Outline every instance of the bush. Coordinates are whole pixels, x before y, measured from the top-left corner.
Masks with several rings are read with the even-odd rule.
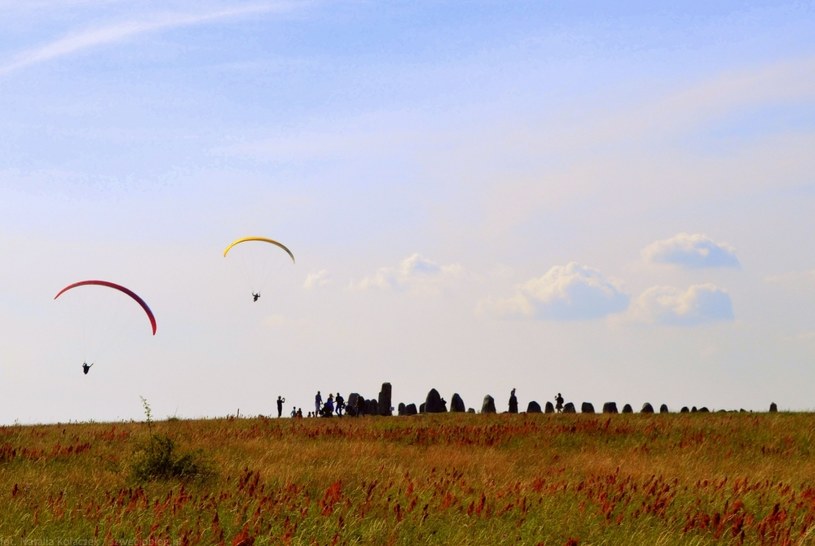
[[[178,479],[185,481],[203,480],[211,476],[212,471],[204,459],[203,452],[199,450],[189,453],[179,454],[176,449],[174,440],[167,436],[152,434],[150,439],[136,454],[132,467],[132,474],[134,479],[139,482],[159,480]]]

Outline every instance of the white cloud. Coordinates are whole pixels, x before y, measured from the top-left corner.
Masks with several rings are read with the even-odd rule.
[[[686,268],[727,267],[738,267],[739,263],[733,247],[725,243],[720,243],[703,234],[678,233],[675,237],[654,242],[643,249],[642,254],[648,262],[671,264]]]
[[[730,321],[734,319],[734,315],[731,298],[726,291],[712,284],[691,285],[685,292],[674,287],[656,286],[648,289],[636,299],[632,307],[632,315],[636,320],[649,323],[668,325],[693,325],[718,321]]]
[[[327,270],[324,269],[319,271],[310,273],[309,274],[304,282],[304,288],[309,289],[315,289],[333,284],[333,281],[330,277]]]
[[[508,298],[491,298],[480,303],[479,311],[485,314],[505,318],[529,318],[563,320],[581,320],[599,318],[622,311],[627,307],[629,297],[621,291],[618,284],[607,279],[598,270],[572,262],[564,266],[554,266],[541,277],[532,279],[519,286],[516,294]]]
[[[418,289],[428,289],[437,288],[444,280],[457,276],[461,273],[461,268],[458,264],[440,265],[415,253],[400,262],[397,267],[382,267],[374,274],[364,278],[353,286],[359,289],[384,289],[395,290]]]

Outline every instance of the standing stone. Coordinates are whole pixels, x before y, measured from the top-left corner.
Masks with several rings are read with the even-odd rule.
[[[666,404],[662,404],[660,407],[660,413],[669,413],[669,410]]]
[[[572,414],[576,413],[576,409],[573,403],[569,402],[565,404],[563,408],[562,413],[568,413]]]
[[[624,414],[628,414],[633,413],[633,409],[631,405],[627,403],[623,406],[622,413]]]
[[[417,414],[417,409],[415,403],[411,403],[407,405],[406,404],[404,411],[404,415],[408,416],[412,416]]]
[[[617,414],[618,410],[617,406],[615,402],[606,402],[603,406],[603,410],[602,410],[604,414]]]
[[[405,409],[406,407],[404,403],[402,402],[401,402],[398,404],[397,411],[398,416],[402,416],[405,415]]]
[[[544,412],[548,414],[555,413],[555,409],[553,404],[549,401],[548,400],[545,404],[544,408]]]
[[[709,409],[708,408],[703,406],[704,407],[699,408],[698,412],[699,411],[701,413],[708,413],[709,411]]]
[[[496,413],[495,403],[493,397],[489,394],[484,397],[483,401],[481,413]]]
[[[419,408],[419,413],[426,413],[426,404],[425,402],[421,402]]]
[[[680,411],[680,413],[689,413],[690,411],[688,407],[687,406],[683,406]]]
[[[360,407],[361,398],[359,394],[354,392],[350,394],[346,403],[346,413],[351,416],[359,416],[361,408]]]
[[[773,413],[778,411],[777,404],[774,402],[773,401],[770,405],[769,412],[771,412]]]
[[[529,413],[542,413],[542,410],[540,404],[535,401],[530,401],[527,408],[526,412]]]
[[[592,403],[588,402],[583,402],[581,406],[581,413],[595,414],[595,411]]]
[[[691,413],[695,413],[698,412],[698,408],[697,410],[696,406],[692,406],[690,411]]]
[[[451,399],[451,403],[450,410],[452,412],[465,412],[466,408],[464,403],[461,397],[458,393],[454,393]]]
[[[388,382],[384,382],[378,396],[377,404],[378,408],[378,414],[384,416],[392,416],[392,408],[391,404],[392,394],[392,385]]]
[[[425,411],[428,413],[442,413],[447,411],[446,404],[440,396],[437,390],[433,388],[429,392],[426,398],[425,405]]]
[[[641,413],[647,413],[651,414],[655,412],[654,411],[653,406],[649,403],[647,402],[643,404],[641,411]]]
[[[474,408],[468,408],[467,413],[471,414],[475,414],[476,412]]]

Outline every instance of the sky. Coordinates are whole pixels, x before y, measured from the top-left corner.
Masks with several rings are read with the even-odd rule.
[[[384,381],[393,385],[393,404],[423,401],[431,387],[478,410],[488,393],[502,412],[514,387],[521,407],[562,394],[568,402],[624,403],[765,411],[773,401],[783,410],[812,411],[815,402],[815,100],[815,3],[807,1],[729,2],[436,1],[100,0],[0,0],[0,343],[0,424],[144,420],[143,398],[156,419],[275,414],[275,398],[310,411],[316,391],[376,397]],[[81,286],[53,299],[61,287],[85,279],[103,279],[127,286],[146,301],[158,320],[155,337],[143,310],[123,293],[96,286]],[[222,255],[229,242],[244,236],[270,237],[291,248],[297,263],[272,244],[244,243]]]

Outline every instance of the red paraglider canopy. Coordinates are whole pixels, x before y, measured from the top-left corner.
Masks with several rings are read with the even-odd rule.
[[[118,290],[129,296],[139,304],[146,313],[151,324],[153,335],[155,335],[157,330],[157,325],[155,317],[149,307],[143,299],[130,289],[112,282],[101,280],[84,280],[68,285],[58,292],[54,298],[56,299],[65,292],[76,287],[86,285],[96,285],[108,287]]]

